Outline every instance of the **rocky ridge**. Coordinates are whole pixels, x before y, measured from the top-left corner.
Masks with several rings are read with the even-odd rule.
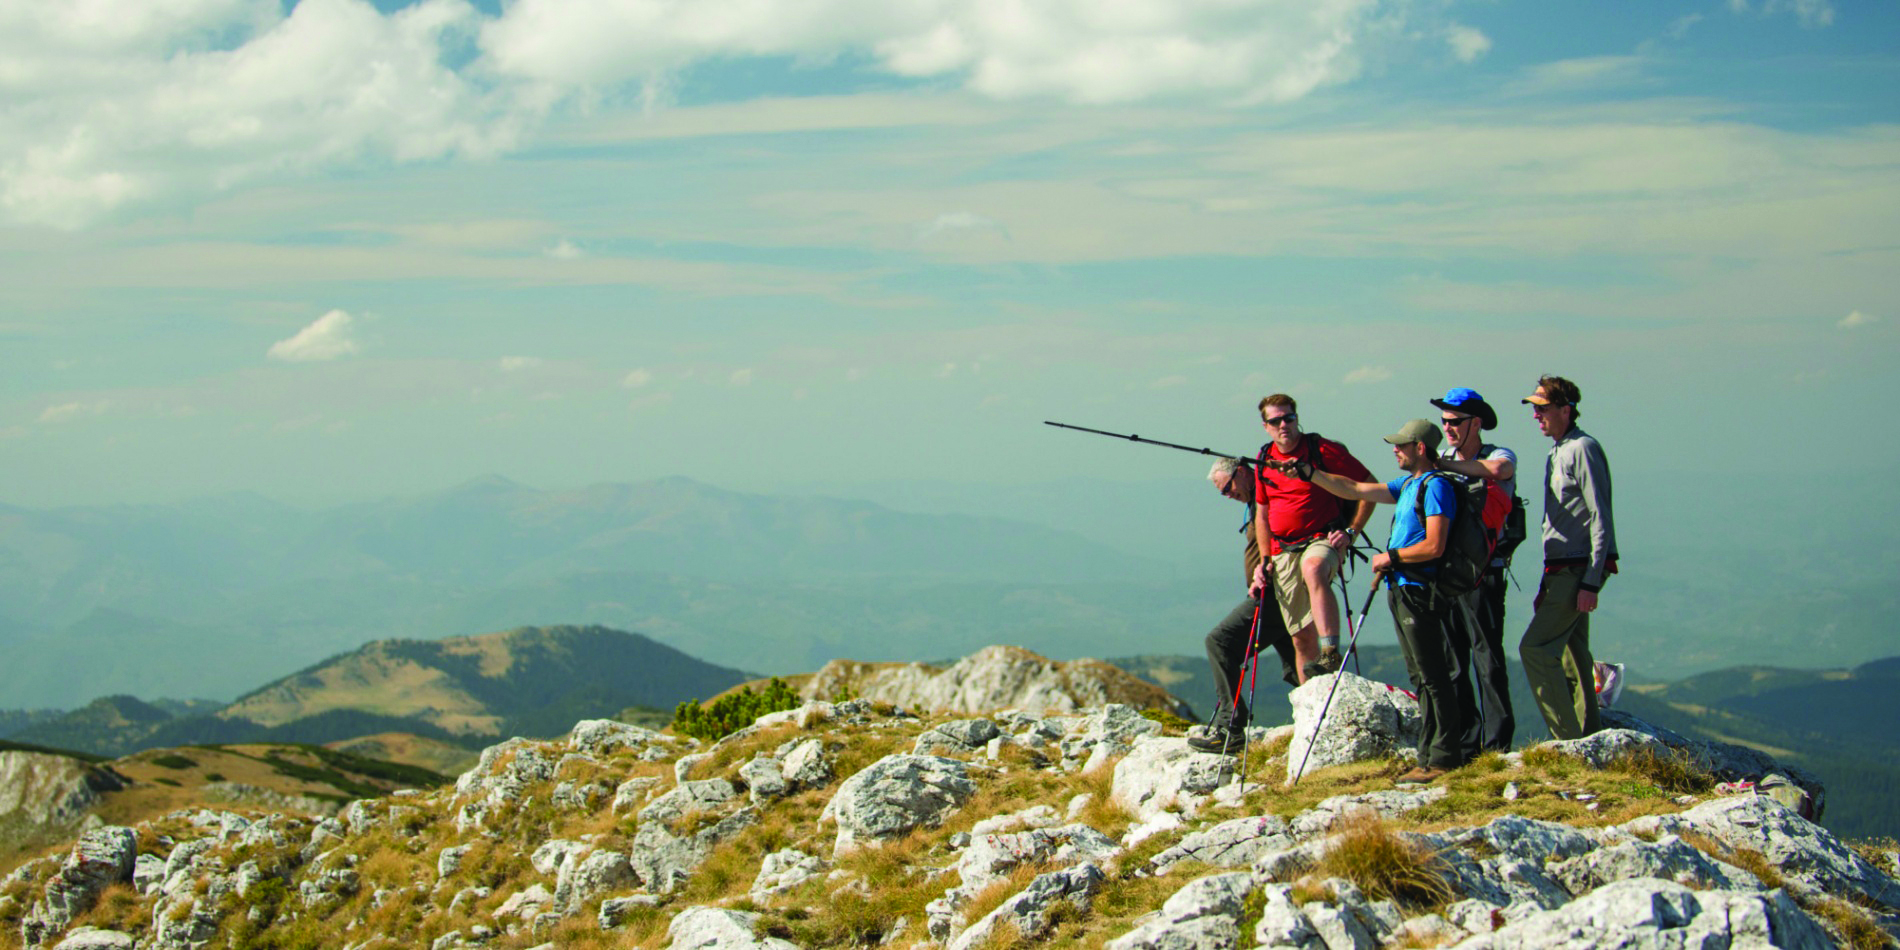
[[[584,721],[559,741],[511,740],[489,748],[454,787],[358,801],[328,819],[196,808],[137,826],[93,828],[65,851],[23,865],[0,888],[1,940],[32,948],[378,947],[557,947],[777,948],[881,944],[966,950],[1024,940],[1137,948],[1454,946],[1677,947],[1887,945],[1900,930],[1896,855],[1848,845],[1770,797],[1715,794],[1707,771],[1741,767],[1731,752],[1672,739],[1634,719],[1579,743],[1554,743],[1477,762],[1433,787],[1397,789],[1410,698],[1343,673],[1322,733],[1325,764],[1297,762],[1328,678],[1295,691],[1295,726],[1256,735],[1243,788],[1235,759],[1193,752],[1182,737],[1120,703],[1057,715],[1013,709],[930,718],[870,699],[806,702],[709,745],[611,721]]]
[[[1037,714],[1065,714],[1116,704],[1167,710],[1178,716],[1192,717],[1189,707],[1162,688],[1101,660],[1052,661],[1020,647],[990,646],[943,668],[921,663],[867,663],[837,659],[826,664],[800,690],[807,699],[826,699],[846,695],[932,712],[976,714],[1002,709],[1014,709]]]

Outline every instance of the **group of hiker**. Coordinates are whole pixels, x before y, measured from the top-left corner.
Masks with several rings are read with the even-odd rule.
[[[1385,437],[1403,477],[1381,482],[1342,444],[1302,428],[1296,401],[1285,393],[1267,396],[1257,406],[1269,440],[1254,460],[1220,458],[1208,478],[1223,495],[1248,504],[1245,558],[1249,597],[1213,628],[1205,642],[1219,697],[1210,726],[1189,740],[1199,750],[1231,754],[1244,747],[1249,711],[1238,687],[1248,656],[1271,645],[1290,686],[1341,670],[1341,606],[1333,588],[1377,504],[1394,505],[1390,534],[1368,565],[1384,587],[1421,715],[1419,766],[1399,778],[1401,784],[1427,784],[1489,749],[1509,750],[1515,727],[1503,649],[1506,575],[1516,543],[1527,536],[1525,502],[1517,493],[1517,454],[1483,436],[1498,425],[1497,413],[1475,389],[1455,388],[1431,402],[1439,419],[1415,418]],[[1589,621],[1607,577],[1617,571],[1609,466],[1601,445],[1578,427],[1580,390],[1570,379],[1544,375],[1523,402],[1552,446],[1546,459],[1542,525],[1543,566],[1534,614],[1519,642],[1519,654],[1540,712],[1554,738],[1578,738],[1600,729],[1596,666],[1589,644]]]

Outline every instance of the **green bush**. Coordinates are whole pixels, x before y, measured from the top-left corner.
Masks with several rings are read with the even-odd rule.
[[[762,691],[755,692],[749,686],[728,694],[705,706],[695,701],[683,702],[676,707],[671,727],[675,732],[713,742],[746,726],[767,713],[795,708],[803,703],[802,698],[780,678],[774,676]]]
[[[166,754],[152,758],[151,763],[169,769],[180,770],[195,768],[198,763],[181,755],[173,754]]]

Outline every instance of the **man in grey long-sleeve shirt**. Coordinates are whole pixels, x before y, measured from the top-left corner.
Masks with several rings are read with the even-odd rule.
[[[1617,554],[1612,516],[1610,472],[1606,456],[1597,441],[1576,426],[1580,393],[1575,383],[1561,377],[1542,376],[1535,393],[1522,401],[1531,405],[1540,430],[1554,441],[1546,463],[1542,535],[1545,563],[1534,616],[1520,644],[1520,655],[1533,693],[1553,737],[1573,740],[1601,729],[1589,640],[1589,620],[1608,575],[1616,573]]]

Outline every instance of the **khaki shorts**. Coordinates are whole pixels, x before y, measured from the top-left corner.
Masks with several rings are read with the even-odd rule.
[[[1337,574],[1340,564],[1340,554],[1322,537],[1309,543],[1296,554],[1284,550],[1272,556],[1272,581],[1288,632],[1295,634],[1313,624],[1310,594],[1300,567],[1301,562],[1320,560],[1325,561],[1328,580]]]

